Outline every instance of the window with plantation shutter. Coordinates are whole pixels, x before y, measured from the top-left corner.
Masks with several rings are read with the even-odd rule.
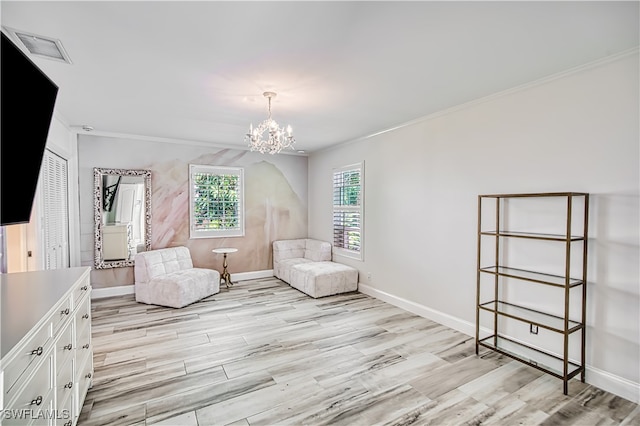
[[[363,196],[364,192],[363,171],[363,163],[357,164],[334,169],[333,174],[333,245],[336,253],[362,260],[363,234]]]
[[[244,235],[243,168],[200,165],[190,165],[190,238],[235,237]]]

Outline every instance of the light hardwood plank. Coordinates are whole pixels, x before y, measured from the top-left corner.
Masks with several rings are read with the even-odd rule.
[[[231,288],[181,309],[140,304],[130,295],[92,300],[92,314],[95,378],[80,415],[79,425],[238,425],[314,425],[499,425],[512,424],[535,425],[637,425],[640,414],[638,405],[574,379],[570,383],[568,396],[562,395],[562,381],[486,349],[476,356],[473,338],[364,294],[352,293],[313,299],[274,278],[238,282]]]

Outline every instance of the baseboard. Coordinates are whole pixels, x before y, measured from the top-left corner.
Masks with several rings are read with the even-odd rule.
[[[122,285],[124,286],[119,286],[103,288],[93,288],[91,292],[91,299],[97,299],[116,296],[120,296],[125,295],[134,294],[134,285]]]
[[[441,324],[470,336],[475,337],[475,323],[470,323],[455,317],[396,296],[390,294],[361,283],[358,283],[358,290],[363,293],[384,301],[413,313]]]
[[[103,288],[93,288],[92,291],[91,298],[94,299],[134,294],[134,285],[122,285],[124,286],[119,286]],[[273,277],[273,271],[272,269],[266,270],[246,272],[231,274],[231,281],[233,282],[253,279],[268,278]]]
[[[365,284],[359,283],[357,288],[360,292],[384,301],[393,305],[420,316],[426,318],[475,338],[475,324],[427,307],[411,301],[390,294],[372,287]],[[587,363],[586,370],[586,382],[594,386],[631,401],[635,403],[640,403],[640,383],[636,383],[626,379],[588,365]]]
[[[231,281],[233,282],[237,281],[241,281],[253,279],[268,278],[273,277],[273,269],[269,269],[271,270],[266,270],[246,272],[231,274]]]
[[[594,386],[631,401],[637,404],[640,404],[640,383],[636,383],[626,379],[588,365],[586,367],[586,382]]]

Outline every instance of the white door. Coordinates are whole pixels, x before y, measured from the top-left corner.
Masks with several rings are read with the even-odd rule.
[[[41,170],[42,198],[42,221],[44,256],[44,269],[57,269],[69,267],[69,246],[68,179],[67,160],[46,149]]]

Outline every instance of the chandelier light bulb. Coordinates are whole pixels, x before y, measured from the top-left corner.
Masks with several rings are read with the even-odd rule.
[[[249,131],[245,136],[245,140],[249,145],[251,151],[257,151],[261,153],[265,153],[274,154],[279,153],[282,149],[289,148],[293,149],[293,145],[295,141],[292,128],[289,124],[286,129],[280,127],[276,121],[271,118],[271,99],[275,97],[277,93],[271,92],[264,92],[263,94],[268,100],[268,118],[254,128],[250,123]]]

